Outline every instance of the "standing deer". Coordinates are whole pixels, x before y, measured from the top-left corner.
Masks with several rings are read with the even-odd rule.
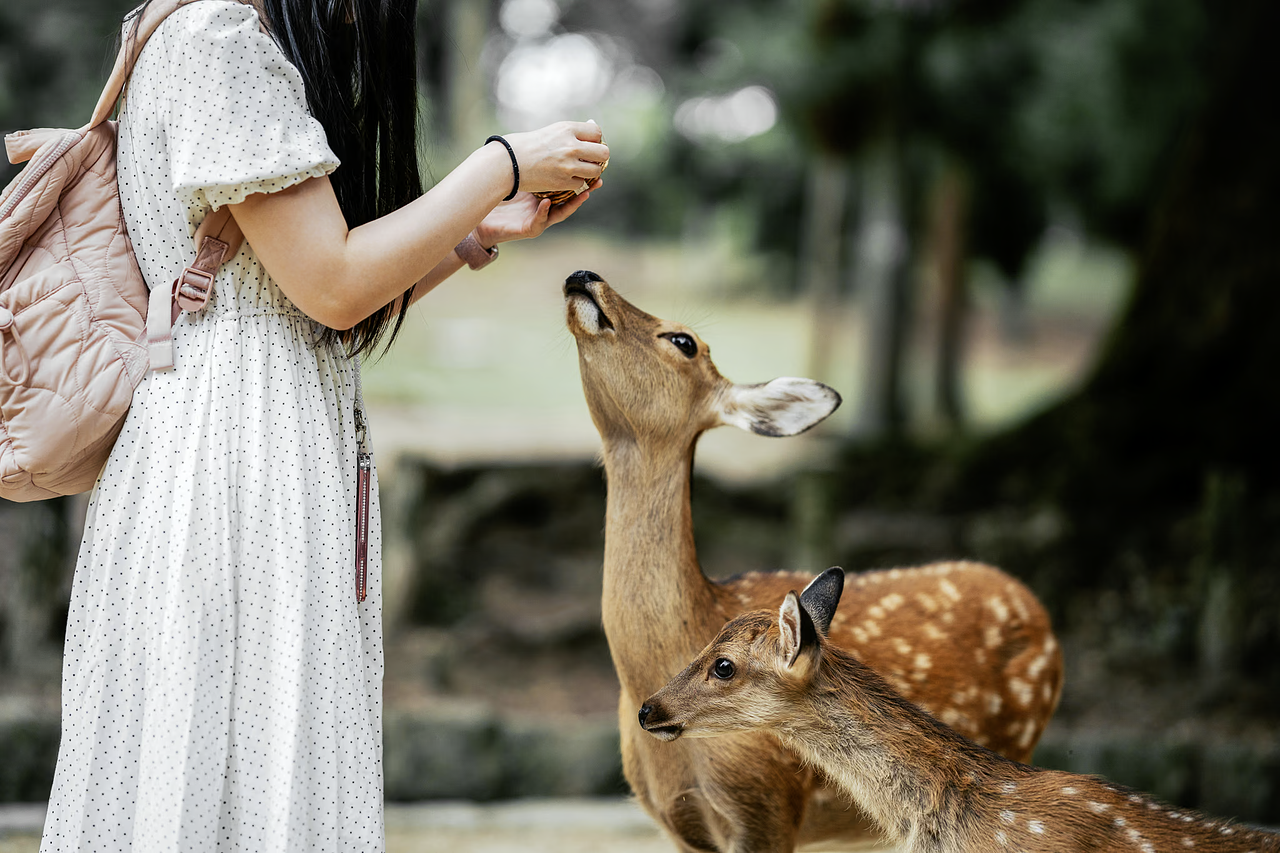
[[[773,604],[810,576],[791,572],[751,573],[715,583],[701,573],[691,522],[690,483],[695,444],[703,431],[726,423],[766,436],[794,436],[826,418],[840,402],[837,393],[815,381],[786,378],[759,385],[735,385],[719,374],[704,343],[687,327],[651,316],[626,302],[595,273],[581,270],[568,277],[564,288],[568,325],[577,342],[585,397],[602,440],[607,486],[602,616],[613,662],[621,684],[620,717],[624,774],[641,805],[668,831],[682,851],[789,851],[814,841],[868,843],[878,832],[867,817],[768,735],[748,732],[709,742],[658,743],[635,724],[634,708],[678,671],[735,614]],[[849,583],[856,591],[832,622],[832,642],[861,655],[913,700],[979,742],[1014,758],[1027,759],[1058,702],[1062,675],[1061,656],[1044,609],[1024,585],[989,565],[958,562],[858,574]]]
[[[1097,777],[1042,769],[1013,761],[974,743],[910,703],[872,669],[825,638],[841,596],[844,573],[835,567],[812,581],[801,595],[789,591],[776,617],[768,609],[746,613],[730,621],[703,652],[639,709],[640,724],[662,742],[767,729],[868,811],[891,840],[908,853],[1104,853],[1150,853],[1195,850],[1205,853],[1257,853],[1280,850],[1280,836],[1166,806],[1143,794],[1111,784]]]

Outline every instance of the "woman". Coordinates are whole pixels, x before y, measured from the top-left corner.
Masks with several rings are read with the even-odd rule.
[[[230,0],[199,0],[170,15],[147,43],[133,72],[121,118],[118,166],[123,212],[148,285],[165,287],[191,257],[191,233],[209,211],[229,204],[247,245],[221,269],[208,308],[174,325],[174,366],[145,378],[90,503],[68,620],[63,686],[63,736],[42,851],[374,851],[383,849],[379,547],[376,483],[369,525],[367,589],[356,595],[357,454],[364,446],[356,354],[368,352],[396,331],[407,307],[466,263],[483,264],[497,242],[532,236],[575,212],[590,193],[554,208],[526,192],[597,186],[608,153],[594,124],[567,122],[485,143],[426,194],[421,194],[415,150],[414,0],[262,0],[257,7]]]

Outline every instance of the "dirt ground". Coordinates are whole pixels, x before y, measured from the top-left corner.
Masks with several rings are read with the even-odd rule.
[[[387,853],[606,853],[670,853],[675,849],[636,804],[624,799],[522,801],[498,804],[443,803],[387,806]],[[43,809],[30,806],[0,806],[0,853],[37,853],[39,845],[38,829]]]

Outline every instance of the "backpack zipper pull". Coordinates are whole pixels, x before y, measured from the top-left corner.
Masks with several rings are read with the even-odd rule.
[[[373,458],[366,445],[367,429],[363,408],[363,401],[360,377],[361,366],[358,358],[353,360],[356,394],[354,413],[357,441],[357,490],[355,580],[357,602],[364,602],[367,594],[368,555],[370,516],[371,485],[373,470]]]
[[[356,530],[356,597],[358,602],[364,602],[367,594],[368,550],[369,533],[371,478],[373,466],[372,455],[361,449],[357,454],[357,507]]]

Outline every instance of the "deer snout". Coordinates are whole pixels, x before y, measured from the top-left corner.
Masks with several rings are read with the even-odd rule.
[[[660,705],[653,704],[652,700],[641,707],[638,714],[639,723],[646,731],[663,741],[673,741],[683,733],[683,726],[671,722],[668,715]]]
[[[604,281],[599,275],[589,270],[578,270],[571,274],[566,279],[565,286],[567,291],[571,286],[584,287],[590,282],[599,281]]]
[[[578,338],[582,335],[595,336],[614,329],[614,325],[601,306],[599,299],[600,290],[608,288],[602,278],[594,272],[587,270],[579,270],[567,277],[563,289],[567,307],[569,328]]]

